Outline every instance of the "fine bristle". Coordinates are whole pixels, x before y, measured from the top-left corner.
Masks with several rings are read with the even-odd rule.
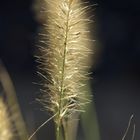
[[[6,106],[3,101],[1,97],[0,98],[0,140],[11,140],[12,136],[12,132],[10,122],[8,115]]]
[[[44,27],[45,32],[41,34],[43,39],[40,43],[45,44],[41,48],[41,54],[39,58],[41,65],[41,70],[42,70],[41,74],[44,79],[44,87],[43,94],[39,100],[45,108],[50,110],[53,114],[57,114],[55,120],[57,122],[64,118],[69,118],[73,113],[78,112],[84,111],[82,107],[89,101],[85,96],[84,88],[85,82],[88,78],[88,73],[87,71],[89,67],[89,58],[91,54],[91,50],[90,48],[91,44],[89,28],[89,25],[91,21],[87,16],[87,12],[89,8],[88,6],[84,6],[79,0],[46,0],[46,5],[47,9],[48,9],[46,13],[48,18],[46,23]],[[47,36],[47,41],[45,39]]]

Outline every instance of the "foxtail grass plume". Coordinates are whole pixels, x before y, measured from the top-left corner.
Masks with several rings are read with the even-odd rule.
[[[22,116],[18,102],[16,95],[16,93],[11,79],[10,76],[7,71],[4,65],[0,59],[0,82],[3,90],[4,96],[6,100],[6,104],[8,108],[8,112],[10,113],[10,121],[12,122],[12,126],[14,130],[12,131],[15,133],[14,136],[15,138],[15,134],[20,140],[24,140],[28,138],[28,132],[27,132],[25,123]]]
[[[4,103],[2,98],[0,96],[0,140],[11,140],[12,138],[12,133],[9,117],[7,111],[6,105]]]
[[[55,115],[54,120],[58,127],[60,126],[64,120],[68,120],[75,112],[84,112],[83,107],[89,100],[85,97],[84,84],[86,80],[88,80],[88,71],[90,59],[91,51],[91,43],[89,29],[89,25],[91,21],[88,17],[87,12],[89,10],[89,6],[85,6],[85,3],[83,3],[79,0],[45,0],[45,5],[47,10],[48,11],[44,13],[47,14],[47,21],[43,29],[44,29],[43,33],[41,34],[43,37],[42,41],[43,47],[41,47],[41,54],[39,58],[41,65],[40,70],[41,68],[41,74],[44,79],[44,85],[43,83],[44,88],[43,93],[41,96],[40,101],[43,105],[45,109],[50,109],[48,110],[53,113],[51,114]]]

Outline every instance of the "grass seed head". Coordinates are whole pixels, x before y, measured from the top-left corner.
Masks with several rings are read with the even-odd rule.
[[[40,100],[44,107],[50,110],[53,114],[57,113],[55,120],[57,122],[64,118],[68,118],[74,113],[83,111],[82,109],[83,105],[89,101],[85,97],[85,91],[83,90],[85,86],[85,82],[88,78],[88,73],[87,71],[89,67],[89,63],[91,52],[91,45],[89,28],[90,20],[87,16],[87,12],[90,8],[88,6],[84,6],[79,0],[46,0],[46,6],[48,10],[45,14],[47,14],[48,19],[44,27],[45,33],[42,35],[43,41],[41,41],[44,47],[41,47],[41,54],[39,60],[41,63],[41,74],[44,79],[44,86],[45,90]],[[47,35],[47,40],[45,39]]]
[[[12,136],[11,127],[9,117],[8,115],[6,106],[3,101],[1,97],[0,98],[0,140],[11,140]]]

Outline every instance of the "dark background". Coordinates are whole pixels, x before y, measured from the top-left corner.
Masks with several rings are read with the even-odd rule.
[[[90,4],[97,3],[96,7],[93,13],[95,15],[94,20],[94,26],[92,30],[94,34],[94,39],[96,39],[94,46],[96,48],[94,64],[92,70],[93,81],[91,79],[91,85],[93,88],[94,100],[96,108],[100,131],[101,136],[101,140],[120,140],[122,137],[127,126],[130,116],[134,113],[134,119],[133,121],[136,125],[136,140],[140,139],[140,113],[139,109],[140,105],[140,0],[97,0],[95,1],[90,1]],[[36,73],[37,67],[36,69],[37,63],[34,56],[37,51],[36,41],[37,35],[39,29],[40,23],[35,17],[35,13],[32,9],[34,1],[32,0],[1,0],[0,5],[0,58],[5,65],[12,79],[15,86],[20,105],[30,133],[33,131],[33,127],[37,127],[45,120],[48,115],[39,110],[39,106],[33,100],[38,96],[40,87],[33,83],[38,83],[39,79]],[[55,138],[51,129],[54,125],[48,124],[45,129],[41,130],[38,134],[41,140],[44,138],[43,134],[48,132],[48,137]],[[130,137],[126,139],[130,140]]]

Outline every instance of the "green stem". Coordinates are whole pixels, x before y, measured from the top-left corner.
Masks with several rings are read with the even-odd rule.
[[[60,126],[58,124],[56,127],[56,140],[60,140]]]
[[[57,124],[56,125],[56,140],[66,140],[64,135],[64,138],[63,136],[63,132],[64,132],[62,128],[63,126],[61,124],[61,126]]]

